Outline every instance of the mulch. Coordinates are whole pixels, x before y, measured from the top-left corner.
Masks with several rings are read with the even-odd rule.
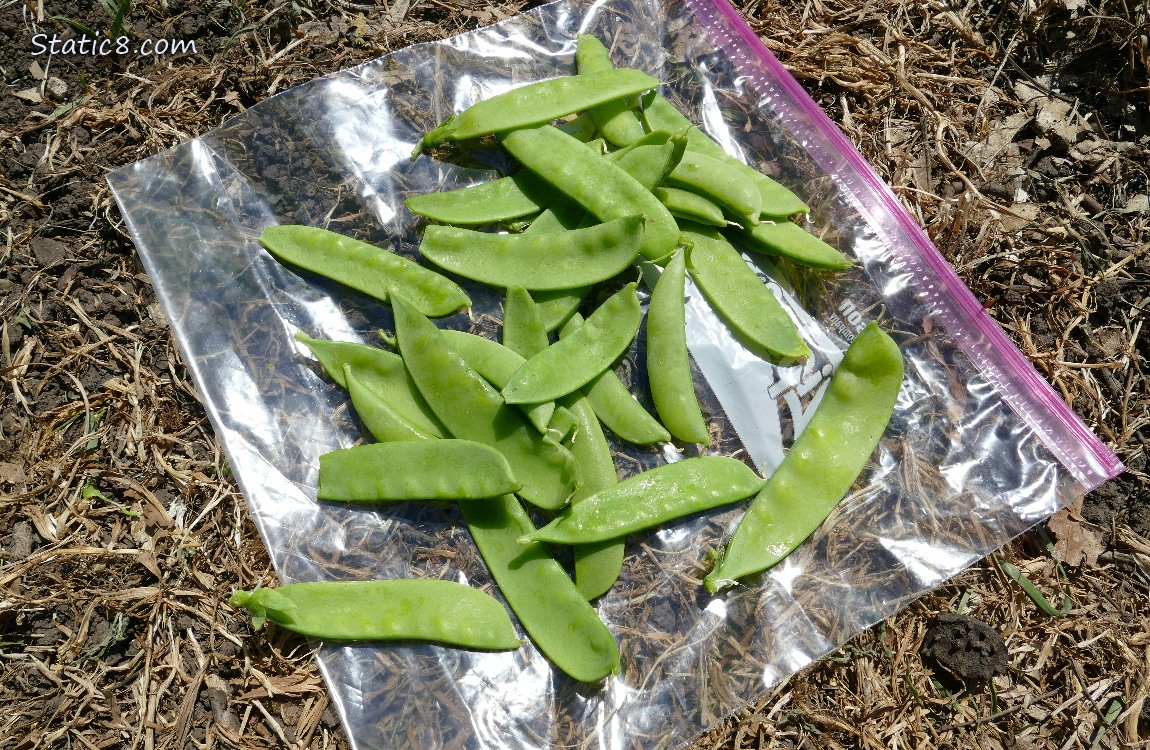
[[[97,0],[0,2],[0,233],[0,707],[0,748],[349,747],[306,640],[276,628],[255,633],[249,616],[224,604],[233,587],[275,583],[274,574],[105,182],[104,173],[203,133],[278,91],[399,48],[495,23],[532,7],[531,3],[480,4],[464,0],[202,3],[172,0],[133,3],[123,31],[135,38],[196,40],[196,52],[167,56],[35,55],[34,36],[111,29],[114,16]],[[1150,745],[1150,720],[1143,708],[1150,689],[1150,486],[1146,450],[1150,418],[1145,321],[1150,259],[1150,10],[1122,0],[940,2],[750,2],[738,4],[742,15],[886,180],[993,317],[1092,430],[1117,453],[1129,471],[804,671],[693,742],[690,748],[1118,748]],[[1046,599],[1028,596],[1013,573],[1018,570]]]

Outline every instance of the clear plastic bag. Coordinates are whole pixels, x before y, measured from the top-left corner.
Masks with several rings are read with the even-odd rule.
[[[878,318],[904,349],[907,374],[892,423],[856,488],[811,539],[772,572],[725,596],[710,597],[702,587],[707,549],[723,544],[742,507],[718,509],[629,540],[622,579],[597,607],[619,640],[623,671],[600,686],[581,685],[554,671],[530,644],[513,653],[479,653],[422,645],[325,645],[318,658],[355,748],[674,748],[1107,479],[1121,468],[987,316],[881,181],[723,0],[617,1],[589,4],[560,1],[486,29],[407,49],[273,96],[209,134],[108,175],[112,188],[236,477],[283,581],[434,576],[494,589],[481,559],[453,508],[412,504],[355,510],[316,502],[317,457],[362,435],[344,392],[324,377],[292,334],[374,342],[377,328],[391,329],[390,310],[340,286],[279,266],[255,241],[264,226],[281,222],[324,226],[417,257],[418,224],[402,203],[406,196],[488,180],[508,164],[496,150],[478,151],[468,167],[408,156],[420,135],[453,111],[515,85],[572,72],[576,34],[593,32],[611,47],[614,60],[661,77],[666,95],[732,153],[771,173],[809,202],[811,229],[857,261],[848,273],[814,273],[748,256],[794,316],[814,354],[803,367],[778,368],[747,353],[724,329],[698,294],[689,289],[689,344],[700,371],[700,396],[720,435],[710,451],[746,457],[765,474],[773,469],[809,416],[846,344],[865,321]],[[471,285],[475,308],[440,324],[493,334],[499,296]],[[622,476],[677,458],[670,446],[640,450],[616,444]],[[644,399],[640,347],[618,369]]]

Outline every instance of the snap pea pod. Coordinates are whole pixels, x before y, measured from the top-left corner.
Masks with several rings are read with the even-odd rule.
[[[578,484],[578,470],[570,453],[560,446],[546,442],[523,418],[517,410],[505,404],[501,396],[452,349],[436,326],[397,295],[392,302],[399,348],[412,378],[429,405],[454,437],[480,442],[499,450],[514,468],[515,476],[523,485],[518,494],[525,500],[545,509],[556,509],[563,506]]]
[[[512,650],[521,645],[509,616],[501,603],[481,590],[451,581],[434,579],[386,580],[296,583],[273,589],[263,588],[247,591],[235,591],[229,599],[230,606],[249,609],[257,628],[267,619],[289,630],[325,640],[347,641],[417,640],[475,649]]]
[[[749,250],[770,255],[777,255],[814,268],[841,270],[851,267],[851,261],[837,250],[801,227],[789,221],[781,221],[777,223],[764,222],[752,228],[731,232],[731,236]]]
[[[655,188],[654,193],[676,219],[682,218],[702,224],[723,227],[728,224],[721,207],[704,197],[690,191],[677,188],[663,186]]]
[[[580,204],[605,223],[623,217],[644,217],[646,226],[638,251],[647,259],[656,260],[667,256],[674,248],[678,238],[678,231],[673,217],[651,192],[612,161],[595,155],[583,144],[553,127],[547,125],[504,133],[501,140],[506,149],[524,166],[551,184],[566,196]]]
[[[809,209],[801,199],[781,184],[729,154],[717,143],[709,137],[661,95],[656,94],[644,99],[643,117],[649,130],[666,130],[679,131],[687,127],[688,149],[725,161],[740,172],[755,184],[762,198],[762,217],[783,217],[798,213],[808,213]]]
[[[616,100],[590,108],[587,113],[598,129],[608,141],[617,146],[626,146],[643,137],[645,131],[642,124],[632,109],[632,103],[627,99]],[[608,50],[597,37],[583,34],[578,37],[576,51],[576,62],[579,73],[583,74],[614,69]]]
[[[747,179],[743,173],[724,160],[688,150],[667,178],[670,184],[690,190],[716,203],[728,211],[745,226],[758,225],[763,203],[762,197],[753,181]]]
[[[525,288],[514,286],[507,289],[503,313],[502,337],[504,346],[523,357],[528,358],[546,348],[549,342],[547,332],[543,324],[536,304]]]
[[[574,679],[584,682],[597,682],[619,670],[619,653],[614,638],[564,570],[543,544],[521,545],[517,540],[535,529],[529,517],[513,496],[508,495],[491,501],[461,501],[460,507],[471,534],[502,594],[537,647],[554,665]]]
[[[585,386],[583,391],[600,421],[618,437],[637,446],[670,441],[671,435],[632,395],[613,370],[608,369]],[[576,313],[560,331],[560,338],[565,337],[582,325],[583,317]]]
[[[454,225],[480,225],[493,224],[519,218],[541,211],[556,200],[557,193],[550,185],[529,172],[522,171],[515,174],[455,190],[428,193],[408,198],[405,203],[412,212],[433,220]]]
[[[549,333],[567,322],[579,307],[590,290],[591,286],[582,286],[570,289],[533,291],[532,295],[545,329]],[[565,198],[558,200],[541,213],[527,228],[524,233],[529,234],[539,234],[549,232],[563,232],[577,227],[586,211],[576,203]]]
[[[637,333],[643,315],[636,292],[636,283],[632,282],[609,298],[575,331],[527,360],[502,390],[504,400],[508,403],[539,403],[555,399],[575,391],[608,369],[626,350]]]
[[[563,399],[576,421],[576,429],[567,446],[579,465],[583,484],[570,499],[573,505],[596,493],[617,483],[618,479],[610,449],[594,411],[585,396],[578,394]],[[625,547],[623,538],[576,546],[572,548],[576,586],[589,602],[607,592],[619,577],[624,557]]]
[[[413,261],[382,248],[320,228],[296,225],[268,226],[259,237],[260,244],[279,260],[323,276],[386,302],[392,288],[399,289],[421,313],[434,317],[450,315],[470,305],[471,301],[463,289],[446,277]]]
[[[447,431],[420,393],[399,355],[378,348],[357,343],[315,339],[301,332],[296,333],[295,338],[306,345],[330,377],[342,387],[348,388],[344,367],[350,366],[363,385],[367,386],[418,430],[432,437],[446,437]]]
[[[651,395],[662,423],[673,436],[684,442],[710,444],[710,434],[695,394],[686,339],[684,294],[685,282],[685,254],[680,249],[671,259],[655,284],[650,297],[647,320],[647,369]]]
[[[705,583],[709,592],[734,584],[737,579],[765,570],[784,558],[820,526],[858,478],[887,427],[899,393],[903,375],[903,359],[898,344],[872,321],[850,344],[813,415],[761,492],[751,503]]]
[[[459,113],[450,116],[440,125],[423,136],[413,153],[417,155],[421,150],[448,141],[456,141],[538,125],[611,101],[638,94],[658,86],[659,80],[637,70],[621,68],[599,72],[560,77],[532,83],[513,89],[476,103]]]
[[[373,443],[321,454],[317,499],[360,502],[419,500],[452,500],[489,498],[518,491],[521,487],[505,457],[494,448],[474,441],[454,439]]]
[[[785,363],[803,359],[811,353],[802,339],[795,324],[775,297],[743,259],[737,250],[714,228],[682,222],[683,237],[688,244],[687,265],[697,285],[720,316],[746,343]]]
[[[607,159],[613,161],[649,191],[653,191],[677,169],[685,153],[687,141],[685,137],[675,135],[665,131],[659,131],[644,136],[627,147],[606,155]]]
[[[581,544],[618,538],[662,524],[687,515],[742,500],[760,491],[766,483],[751,468],[734,458],[710,455],[685,459],[649,470],[596,493],[568,507],[547,525],[520,537],[523,543],[542,541],[564,544]]]
[[[385,398],[358,376],[350,365],[344,365],[345,383],[354,409],[367,429],[375,439],[381,442],[417,440],[428,440],[434,437],[419,428],[390,405]]]
[[[569,289],[593,284],[610,278],[629,266],[636,256],[646,232],[644,219],[637,215],[618,219],[584,229],[573,230],[562,234],[495,234],[439,225],[427,227],[420,248],[421,254],[437,265],[467,278],[500,287],[519,286],[534,290]]]
[[[465,363],[497,389],[502,389],[526,359],[507,347],[484,337],[462,331],[445,330],[441,332],[450,346],[461,355]],[[556,408],[554,401],[544,403],[520,405],[525,414],[538,431],[545,435],[549,432]]]

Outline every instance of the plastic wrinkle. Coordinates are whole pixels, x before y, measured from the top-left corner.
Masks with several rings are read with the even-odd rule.
[[[748,252],[743,258],[781,302],[812,352],[805,363],[781,367],[743,348],[687,278],[686,326],[696,391],[713,440],[705,449],[665,442],[637,448],[608,435],[620,479],[698,454],[736,455],[765,477],[774,470],[808,422],[855,331],[875,319],[903,346],[906,374],[890,426],[859,479],[820,529],[767,574],[742,581],[721,597],[709,597],[700,583],[743,512],[745,502],[701,512],[629,538],[621,578],[595,605],[618,642],[623,669],[597,686],[580,685],[557,672],[529,641],[514,652],[485,653],[414,643],[322,646],[317,657],[353,749],[508,750],[683,748],[695,736],[1085,493],[1120,467],[977,304],[890,191],[724,0],[560,0],[487,28],[401,50],[272,96],[204,136],[111,173],[107,178],[197,390],[282,582],[430,576],[458,580],[501,597],[454,504],[392,503],[365,508],[317,502],[318,456],[362,441],[363,429],[345,391],[329,379],[294,334],[383,345],[375,331],[395,332],[390,307],[337,284],[277,263],[255,240],[274,223],[321,226],[417,259],[422,223],[403,204],[408,196],[487,181],[510,170],[510,157],[485,140],[464,166],[428,155],[408,158],[422,134],[471,102],[512,87],[573,72],[577,34],[591,32],[608,44],[614,64],[641,69],[665,82],[659,91],[733,155],[761,166],[811,206],[807,227],[855,262],[846,271],[805,274],[787,261]],[[435,323],[498,341],[503,291],[460,280],[474,307]],[[641,335],[615,371],[641,404],[651,409]],[[649,267],[639,298],[644,301],[657,273]]]

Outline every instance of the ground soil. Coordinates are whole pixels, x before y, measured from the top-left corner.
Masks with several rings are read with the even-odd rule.
[[[0,416],[0,706],[0,747],[348,747],[306,642],[281,630],[253,634],[250,617],[223,604],[233,587],[275,582],[275,578],[103,178],[104,173],[204,132],[276,91],[395,49],[492,23],[530,7],[530,3],[479,4],[463,0],[405,0],[390,3],[149,0],[132,4],[125,32],[132,38],[196,40],[196,53],[158,57],[35,56],[32,36],[110,30],[114,20],[97,0],[0,2],[0,229]],[[692,748],[843,747],[1118,748],[1150,744],[1150,720],[1142,709],[1150,688],[1150,492],[1146,448],[1150,418],[1145,317],[1150,271],[1150,23],[1146,6],[1121,0],[973,1],[967,4],[748,0],[738,10],[885,178],[995,319],[1077,413],[1121,457],[1129,472],[785,683],[693,743]],[[1066,614],[1046,615],[1009,575],[1009,564],[1020,572]]]

